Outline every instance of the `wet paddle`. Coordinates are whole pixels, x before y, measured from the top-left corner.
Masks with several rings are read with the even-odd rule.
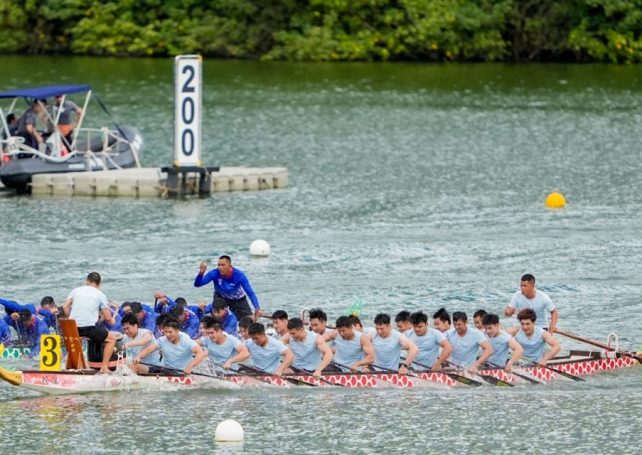
[[[312,372],[311,372],[307,370],[296,368],[292,366],[288,367],[294,372],[312,376]],[[329,385],[333,386],[337,386],[344,387],[342,384],[334,383],[322,378],[317,378],[313,376],[313,378]]]
[[[259,375],[267,376],[271,377],[280,378],[287,381],[297,385],[305,385],[315,387],[318,385],[310,383],[305,381],[286,376],[285,375],[279,376],[268,372],[264,370],[246,365],[243,365],[243,368],[254,372]],[[253,375],[249,375],[247,376],[254,377]]]
[[[582,378],[549,366],[538,363],[532,362],[531,362],[524,366],[529,367],[541,367],[554,372],[562,376],[575,381],[580,382],[585,382],[585,379]]]
[[[468,369],[450,362],[446,361],[447,364],[461,371],[468,372],[468,373],[480,378],[491,385],[505,387],[512,387],[515,385],[499,379],[492,376],[488,376],[477,373],[472,373],[467,370]]]
[[[563,336],[585,343],[593,346],[598,347],[611,352],[616,352],[619,354],[636,359],[638,362],[642,363],[642,356],[636,354],[632,352],[626,351],[617,350],[611,346],[603,343],[586,338],[582,336],[571,333],[558,330],[555,330],[555,332]]]
[[[484,384],[471,378],[454,373],[441,370],[438,371],[442,373],[463,384],[471,386],[481,386]],[[431,367],[427,365],[415,361],[412,363],[427,370],[427,371],[431,371]]]
[[[532,384],[544,384],[544,382],[538,380],[532,377],[517,372],[513,369],[509,372],[504,368],[500,366],[490,362],[485,363],[495,369],[500,369],[505,371],[509,374],[512,374],[527,381]]]

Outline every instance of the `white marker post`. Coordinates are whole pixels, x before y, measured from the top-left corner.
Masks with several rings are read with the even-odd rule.
[[[201,166],[201,141],[202,83],[202,57],[198,55],[180,55],[175,57],[175,119],[174,144],[175,156],[174,167],[193,166]]]

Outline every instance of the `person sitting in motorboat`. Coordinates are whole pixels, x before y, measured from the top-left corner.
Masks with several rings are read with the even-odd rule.
[[[28,108],[18,120],[16,129],[15,136],[22,137],[25,141],[25,145],[35,149],[39,149],[46,146],[44,137],[37,129],[37,120],[42,117],[47,100],[41,99],[42,100],[34,99],[29,110]],[[29,157],[25,154],[20,154],[18,158]]]
[[[54,120],[58,116],[57,127],[61,134],[67,142],[64,146],[68,147],[72,144],[73,138],[73,131],[75,126],[71,118],[72,113],[76,113],[76,123],[80,122],[81,117],[83,113],[82,109],[72,101],[64,99],[64,95],[60,94],[55,96],[55,103],[52,110]]]

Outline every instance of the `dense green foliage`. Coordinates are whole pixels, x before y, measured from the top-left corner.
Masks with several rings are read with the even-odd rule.
[[[0,53],[67,53],[101,55],[141,55],[158,56],[199,52],[210,56],[275,60],[345,61],[397,60],[522,61],[543,60],[637,62],[642,61],[642,0],[208,0],[0,0]]]

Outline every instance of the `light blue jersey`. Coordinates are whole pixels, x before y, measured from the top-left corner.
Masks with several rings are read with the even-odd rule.
[[[509,343],[512,338],[512,336],[507,333],[503,330],[500,330],[499,334],[495,337],[486,337],[490,343],[493,350],[493,354],[489,357],[488,362],[498,366],[504,367],[509,359]]]
[[[336,350],[334,358],[336,363],[346,366],[350,366],[366,357],[361,344],[361,339],[362,333],[355,330],[353,332],[354,336],[352,340],[345,340],[338,332],[335,341]]]
[[[225,340],[222,344],[217,344],[208,337],[203,337],[200,339],[204,348],[207,350],[209,356],[214,363],[222,364],[226,362],[237,354],[238,348],[242,343],[239,339],[224,332]]]
[[[397,371],[399,368],[401,357],[401,346],[400,341],[401,333],[393,329],[388,337],[383,338],[375,332],[372,338],[372,341],[375,353],[375,364],[381,367]]]
[[[132,358],[136,357],[140,352],[152,344],[154,344],[154,334],[150,331],[143,328],[139,328],[136,337],[131,338],[125,334],[122,340],[124,344],[133,341],[138,341],[142,339],[145,334],[151,334],[151,340],[143,346],[136,346],[130,347],[127,351],[127,357]],[[154,351],[146,357],[141,359],[142,362],[156,365],[160,365],[161,361],[160,357],[160,353],[158,351]]]
[[[544,330],[540,327],[535,327],[533,334],[529,339],[521,328],[515,336],[516,341],[524,348],[523,356],[534,362],[539,362],[544,355],[544,351],[546,343],[543,338]]]
[[[422,366],[415,364],[414,367],[419,370],[429,369],[436,361],[439,355],[439,351],[442,343],[447,340],[445,334],[435,329],[428,329],[425,335],[419,336],[413,330],[408,337],[410,341],[416,344],[418,348],[418,353],[415,359],[417,363],[424,365]]]
[[[292,365],[295,368],[311,371],[316,370],[321,362],[322,356],[316,344],[317,333],[306,331],[306,339],[300,342],[291,337],[290,336],[289,346],[295,356]]]
[[[455,330],[448,338],[452,346],[451,360],[456,366],[468,367],[475,363],[480,345],[486,338],[482,332],[476,328],[468,327],[464,336],[460,336]]]
[[[551,299],[546,293],[536,290],[536,294],[533,299],[529,299],[524,296],[521,291],[516,292],[508,305],[509,308],[515,308],[517,313],[524,308],[532,308],[536,314],[536,320],[535,322],[538,327],[548,328],[550,321],[550,313],[556,308]]]
[[[281,360],[281,356],[288,348],[280,341],[268,336],[267,339],[267,343],[264,347],[257,344],[252,340],[250,339],[245,342],[250,354],[252,361],[254,367],[269,373],[274,373],[278,368]]]
[[[172,368],[181,370],[188,366],[193,358],[192,350],[194,346],[198,346],[195,341],[190,338],[190,336],[183,332],[179,332],[179,339],[177,344],[171,343],[165,335],[155,340],[157,346],[159,346],[163,356],[162,361],[163,365]]]

